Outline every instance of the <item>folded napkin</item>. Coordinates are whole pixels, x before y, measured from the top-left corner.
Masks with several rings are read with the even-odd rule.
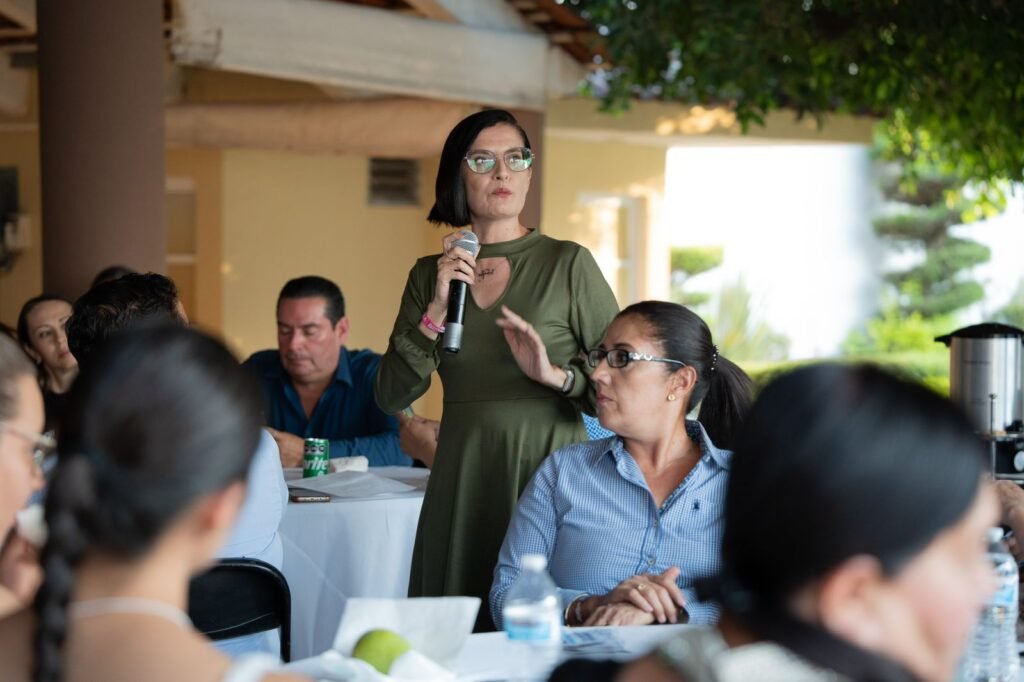
[[[402,663],[396,663],[388,675],[381,674],[369,664],[363,661],[344,656],[336,651],[329,650],[318,656],[290,663],[280,667],[284,672],[301,674],[321,682],[453,682],[456,678],[455,674],[443,668],[414,650],[409,651],[401,657]]]
[[[366,472],[369,465],[366,456],[356,456],[335,458],[330,460],[330,468],[331,472],[349,471]]]
[[[394,631],[406,639],[414,650],[445,666],[451,668],[474,625],[481,600],[475,597],[441,597],[435,598],[387,599],[363,598],[348,598],[332,649],[349,656],[362,634],[375,629],[386,629]]]
[[[288,673],[304,675],[320,682],[324,681],[339,682],[381,682],[387,678],[379,673],[369,664],[359,660],[346,657],[332,650],[328,650],[322,654],[283,665],[280,670]]]

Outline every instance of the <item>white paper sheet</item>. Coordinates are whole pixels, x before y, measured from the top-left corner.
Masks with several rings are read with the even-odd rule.
[[[412,491],[414,487],[404,483],[365,472],[344,471],[311,478],[294,478],[286,481],[289,487],[298,487],[329,494],[338,498],[358,498],[373,497],[379,495],[400,493]]]

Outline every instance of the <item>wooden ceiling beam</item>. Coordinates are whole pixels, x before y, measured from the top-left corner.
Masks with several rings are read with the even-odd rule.
[[[576,92],[584,72],[581,66],[560,48],[552,47],[542,32],[496,30],[406,16],[355,5],[304,0],[179,0],[180,19],[172,36],[172,53],[176,63],[368,91],[542,111],[550,98]]]
[[[406,0],[406,2],[425,18],[437,21],[442,21],[450,23],[460,23],[458,18],[443,5],[443,3],[436,0]]]
[[[37,29],[36,18],[36,0],[0,0],[0,13],[26,29],[31,33],[35,33]]]

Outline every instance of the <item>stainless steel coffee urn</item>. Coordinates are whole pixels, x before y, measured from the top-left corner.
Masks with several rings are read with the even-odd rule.
[[[1012,326],[994,323],[985,323],[963,328],[935,339],[950,347],[950,398],[966,412],[978,434],[999,438],[1023,433],[1024,425],[1024,330]]]

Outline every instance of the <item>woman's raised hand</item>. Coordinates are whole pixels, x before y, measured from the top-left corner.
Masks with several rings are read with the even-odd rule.
[[[503,330],[504,336],[515,359],[522,372],[534,381],[555,389],[560,390],[566,378],[565,371],[558,367],[554,367],[549,360],[544,342],[532,325],[504,305],[501,308],[502,316],[496,322]]]

